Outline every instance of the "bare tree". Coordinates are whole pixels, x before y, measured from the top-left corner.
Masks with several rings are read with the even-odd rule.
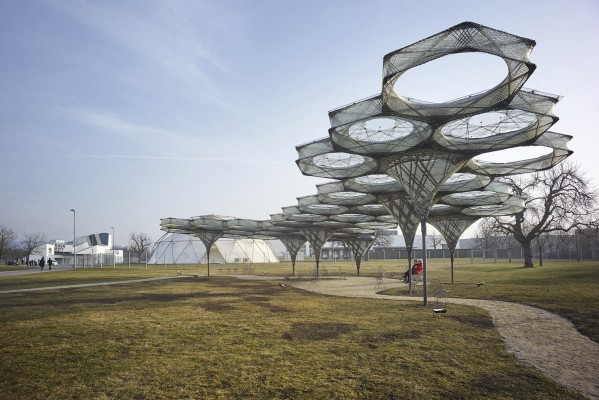
[[[436,250],[437,246],[441,246],[443,241],[443,237],[436,232],[433,231],[430,235],[427,236],[428,242],[431,247]]]
[[[46,238],[44,234],[40,232],[32,233],[27,233],[27,232],[23,234],[22,247],[23,252],[25,253],[27,266],[29,263],[29,259],[34,250],[42,244],[46,242]]]
[[[152,239],[146,234],[142,232],[138,233],[133,232],[130,237],[129,249],[136,255],[138,262],[141,262],[142,255],[147,252],[149,248],[152,243]]]
[[[595,223],[592,228],[580,229],[575,230],[575,241],[577,253],[577,257],[580,261],[581,256],[583,258],[585,253],[587,257],[594,259],[599,259],[599,229]]]
[[[496,247],[496,236],[498,233],[494,225],[494,221],[487,219],[483,219],[479,224],[477,230],[473,239],[474,247],[480,250],[485,250],[490,249]]]
[[[514,194],[527,198],[526,202],[527,208],[511,217],[500,217],[494,218],[494,229],[513,236],[522,245],[525,267],[533,267],[531,244],[543,234],[555,232],[567,232],[575,228],[589,226],[592,222],[588,218],[596,213],[598,191],[593,188],[583,172],[579,171],[579,167],[573,163],[563,162],[552,169],[545,171],[502,179],[512,185]]]
[[[543,266],[543,253],[546,247],[550,246],[551,235],[548,233],[544,233],[536,237],[536,243],[538,251],[539,262],[539,266]]]
[[[496,236],[494,240],[497,246],[502,250],[507,250],[507,254],[509,262],[512,263],[512,249],[518,247],[518,244],[512,236],[508,236],[503,234],[499,234],[501,235]]]
[[[8,227],[4,225],[0,225],[0,261],[8,254],[8,252],[14,249],[14,243],[17,237],[16,233],[13,229]]]
[[[373,244],[373,248],[374,247],[386,248],[391,246],[393,240],[392,237],[394,234],[394,232],[387,230],[379,230],[376,234],[376,238]]]

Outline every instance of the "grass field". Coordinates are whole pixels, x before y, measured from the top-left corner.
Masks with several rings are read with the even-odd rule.
[[[414,303],[340,298],[318,295],[287,287],[281,289],[276,282],[241,281],[228,275],[242,273],[247,266],[212,266],[209,278],[205,266],[122,266],[114,268],[66,271],[0,278],[0,290],[123,280],[163,276],[179,276],[175,279],[114,285],[0,294],[0,399],[155,399],[248,398],[271,399],[579,399],[583,398],[523,365],[507,352],[488,315],[482,309],[453,305],[447,317],[431,317],[430,308]],[[450,285],[447,260],[430,263],[429,280],[442,280],[452,296],[500,299],[528,303],[566,315],[596,341],[599,263],[550,264],[527,270],[516,264],[457,264],[455,285]],[[390,262],[364,262],[362,274],[375,275],[381,270],[403,273],[405,266]],[[291,275],[291,265],[255,265],[255,275]],[[322,270],[331,275],[356,273],[352,262],[322,263]],[[298,263],[297,273],[307,275],[314,263]],[[475,282],[486,281],[479,290]]]

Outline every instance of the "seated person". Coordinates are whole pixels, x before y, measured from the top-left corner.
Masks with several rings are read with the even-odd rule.
[[[413,262],[412,271],[412,275],[417,274],[421,274],[423,269],[423,265],[422,260],[416,259],[414,259]],[[410,277],[409,270],[404,273],[404,283],[408,283],[410,279]]]

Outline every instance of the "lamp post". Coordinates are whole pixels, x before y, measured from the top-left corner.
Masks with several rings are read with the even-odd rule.
[[[113,262],[113,269],[117,268],[116,267],[115,258],[114,237],[115,239],[114,232],[114,227],[110,227],[112,230],[112,244]]]
[[[77,268],[76,267],[76,246],[75,242],[76,234],[76,214],[75,209],[71,209],[69,210],[73,212],[73,258],[73,269]]]

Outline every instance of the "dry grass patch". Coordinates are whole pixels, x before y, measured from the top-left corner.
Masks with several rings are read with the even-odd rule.
[[[189,277],[173,280],[29,293],[25,295],[0,295],[0,383],[5,397],[12,399],[238,399],[390,398],[465,399],[582,399],[577,395],[526,367],[507,352],[498,334],[487,326],[491,321],[485,312],[470,307],[452,306],[452,318],[433,318],[428,308],[413,304],[322,296],[287,287],[283,290],[276,283],[243,281],[222,277],[201,278]]]

